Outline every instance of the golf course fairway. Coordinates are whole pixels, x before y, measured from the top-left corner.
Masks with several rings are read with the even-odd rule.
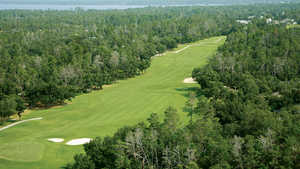
[[[224,43],[226,37],[215,37],[203,40],[190,44],[180,45],[178,48],[168,52],[164,55],[153,58],[151,66],[144,74],[137,77],[117,82],[115,84],[105,87],[104,90],[96,91],[78,96],[71,102],[67,105],[41,110],[34,110],[24,116],[24,120],[34,118],[41,117],[42,119],[19,124],[7,129],[0,131],[0,169],[57,169],[61,168],[69,162],[72,162],[74,154],[83,152],[83,147],[66,145],[67,142],[73,139],[84,138],[94,138],[98,136],[103,136],[112,135],[119,128],[128,125],[133,125],[146,120],[151,113],[157,113],[161,115],[168,106],[176,107],[184,122],[187,118],[187,113],[182,110],[187,99],[186,97],[189,88],[199,86],[196,84],[187,84],[183,83],[184,79],[190,77],[193,68],[199,67],[205,65],[210,57],[216,52],[217,47]],[[63,142],[56,143],[48,141],[49,138],[63,138]]]

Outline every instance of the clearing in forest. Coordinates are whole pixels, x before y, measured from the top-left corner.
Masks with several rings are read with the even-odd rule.
[[[119,128],[128,125],[133,125],[146,120],[152,112],[162,115],[164,110],[170,105],[176,107],[183,118],[181,119],[186,119],[187,114],[182,110],[187,99],[187,94],[193,87],[197,87],[197,84],[187,84],[183,83],[184,79],[190,77],[193,68],[201,66],[207,63],[208,58],[216,52],[217,47],[224,43],[226,37],[215,37],[190,44],[180,45],[178,49],[166,53],[166,55],[157,57],[152,60],[152,65],[143,75],[126,80],[120,81],[100,91],[96,91],[76,97],[71,104],[46,110],[35,110],[25,116],[24,119],[29,119],[42,116],[43,120],[32,121],[20,124],[2,131],[0,131],[0,169],[58,169],[67,163],[72,161],[73,155],[83,151],[82,146],[71,146],[65,145],[68,141],[79,138],[92,138],[100,136],[112,135]],[[48,141],[49,138],[63,138],[65,141],[58,143]],[[176,53],[175,51],[181,51]]]

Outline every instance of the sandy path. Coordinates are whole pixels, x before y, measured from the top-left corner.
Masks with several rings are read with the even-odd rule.
[[[179,53],[185,50],[191,46],[192,45],[189,45],[179,50],[172,52],[175,53]]]
[[[2,128],[0,128],[0,131],[2,131],[9,128],[22,123],[30,121],[38,120],[42,120],[42,117],[38,117],[40,118],[34,118],[26,120],[23,120],[9,125]]]
[[[224,38],[220,38],[213,43],[216,43],[220,42],[220,41]]]

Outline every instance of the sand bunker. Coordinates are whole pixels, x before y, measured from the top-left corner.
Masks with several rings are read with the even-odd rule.
[[[80,145],[88,143],[93,139],[87,138],[81,138],[79,139],[75,139],[70,141],[65,144],[67,145]]]
[[[60,138],[52,138],[48,139],[48,141],[56,143],[59,143],[64,141],[64,139]]]
[[[191,77],[189,78],[184,79],[183,83],[198,83]]]

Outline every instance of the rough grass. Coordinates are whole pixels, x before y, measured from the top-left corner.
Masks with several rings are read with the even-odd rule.
[[[203,66],[207,61],[210,56],[214,54],[218,46],[224,43],[225,37],[217,37],[209,39],[200,41],[183,51],[179,53],[169,52],[163,56],[159,56],[152,60],[152,65],[143,75],[130,79],[121,81],[101,91],[97,91],[76,97],[71,104],[46,110],[35,110],[25,116],[24,119],[39,117],[43,117],[43,120],[30,122],[21,124],[0,132],[0,145],[5,145],[0,147],[0,169],[56,169],[60,168],[67,163],[72,161],[73,155],[83,151],[82,146],[70,146],[64,145],[67,141],[78,138],[92,138],[98,136],[112,135],[119,128],[128,125],[133,125],[145,120],[154,112],[162,115],[164,110],[169,106],[175,106],[182,117],[183,121],[187,120],[187,113],[183,112],[183,108],[187,98],[188,91],[198,84],[184,84],[182,81],[187,77],[191,77],[192,70],[196,67]],[[49,138],[62,138],[66,141],[62,143],[54,143],[46,141]],[[190,44],[181,45],[175,51],[181,49]]]

